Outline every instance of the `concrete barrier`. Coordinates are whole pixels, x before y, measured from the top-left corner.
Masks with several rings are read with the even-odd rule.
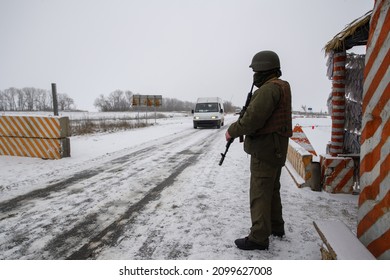
[[[354,180],[354,163],[352,158],[348,157],[334,157],[330,155],[322,155],[320,156],[322,183],[323,189],[328,192],[333,193],[346,193],[350,194],[353,192]]]
[[[313,155],[297,143],[291,140],[290,139],[288,149],[287,158],[291,165],[295,170],[302,178],[304,181],[303,185],[302,183],[299,187],[310,186],[310,181],[312,176],[311,167],[312,159]]]
[[[70,139],[66,137],[70,136],[69,123],[69,117],[59,117],[55,116],[51,117],[41,116],[0,116],[0,155],[20,156],[31,157],[37,157],[47,159],[58,159],[70,156]]]
[[[375,258],[350,230],[344,223],[338,220],[330,220],[326,221],[313,221],[314,226],[321,238],[323,242],[321,249],[320,249],[323,260],[375,260]]]
[[[291,138],[290,139],[297,143],[301,146],[307,151],[314,155],[315,156],[317,156],[317,154],[314,149],[311,143],[306,135],[303,130],[301,126],[297,124],[293,129],[293,134]]]

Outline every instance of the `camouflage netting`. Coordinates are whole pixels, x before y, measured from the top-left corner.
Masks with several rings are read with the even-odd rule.
[[[345,122],[344,149],[344,153],[360,153],[360,137],[362,122],[362,103],[363,83],[363,79],[365,60],[365,55],[361,55],[352,53],[347,53],[345,75],[345,95],[346,99],[345,110]],[[331,79],[333,75],[333,51],[328,53],[328,60],[327,64],[328,68],[327,76]],[[330,94],[327,102],[329,113],[332,113],[331,98],[331,94]]]
[[[345,97],[346,97],[345,116],[344,153],[360,153],[360,137],[362,121],[362,103],[363,79],[365,55],[359,55],[352,53],[347,53],[346,64]],[[355,46],[363,46],[367,44],[370,22],[372,11],[370,11],[353,21],[331,39],[324,47],[325,53],[328,57],[327,65],[328,67],[327,75],[329,79],[333,79],[333,60],[334,52],[340,52],[349,50]],[[331,102],[331,93],[327,101],[329,113],[332,113]]]
[[[365,55],[360,55],[352,53],[347,55],[346,68],[346,97],[345,120],[345,124],[344,149],[346,153],[360,153],[360,137],[362,125],[362,104],[363,84],[365,60]]]

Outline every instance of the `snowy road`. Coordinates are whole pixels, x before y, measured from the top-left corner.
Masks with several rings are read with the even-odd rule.
[[[249,158],[243,153],[241,144],[234,142],[223,165],[219,167],[220,154],[225,148],[224,129],[192,129],[190,118],[183,118],[179,121],[171,121],[147,128],[114,134],[71,138],[72,157],[56,161],[47,161],[14,157],[0,157],[1,176],[0,189],[0,259],[320,259],[319,239],[312,224],[314,219],[341,219],[352,229],[356,228],[357,196],[335,195],[298,188],[286,170],[282,173],[282,197],[287,235],[284,239],[271,239],[270,250],[263,252],[244,252],[237,249],[233,243],[234,239],[245,236],[250,226],[248,206]],[[237,118],[229,117],[228,122]]]
[[[195,163],[201,154],[208,151],[210,144],[219,134],[214,130],[186,130],[181,133],[154,142],[84,170],[81,170],[66,178],[48,184],[28,193],[16,197],[7,201],[0,203],[0,224],[2,229],[9,228],[8,233],[2,241],[7,241],[2,244],[2,251],[12,250],[10,258],[47,259],[82,258],[94,257],[93,252],[102,244],[115,244],[121,235],[125,225],[129,226],[133,221],[135,217],[150,201],[158,199],[161,191],[170,186],[178,175],[190,165]],[[43,245],[42,236],[46,241]],[[14,245],[19,247],[16,252]]]

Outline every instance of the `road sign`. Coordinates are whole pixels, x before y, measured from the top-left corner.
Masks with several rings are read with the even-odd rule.
[[[162,104],[162,95],[133,95],[133,99],[132,104],[133,107],[139,107],[137,106],[144,107],[160,107]]]

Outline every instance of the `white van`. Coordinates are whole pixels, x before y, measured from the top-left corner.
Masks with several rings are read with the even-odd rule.
[[[195,108],[196,109],[191,111],[194,115],[193,120],[193,126],[196,130],[197,127],[215,127],[219,128],[224,125],[224,109],[222,99],[218,97],[206,97],[204,98],[198,98]]]

